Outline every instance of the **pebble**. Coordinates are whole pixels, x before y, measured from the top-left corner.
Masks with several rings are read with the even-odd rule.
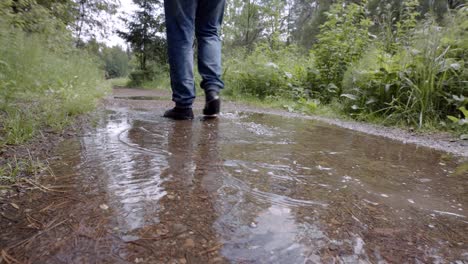
[[[329,250],[334,251],[338,250],[338,246],[335,244],[330,244],[329,246]]]
[[[187,229],[187,226],[184,225],[179,223],[177,223],[173,225],[173,228],[175,233],[179,233],[187,231],[188,227]]]
[[[194,243],[193,239],[189,239],[191,238],[187,239],[186,240],[184,244],[184,247],[191,248],[195,246],[195,241]]]
[[[101,204],[99,207],[103,210],[108,210],[109,208],[109,206],[105,204]]]

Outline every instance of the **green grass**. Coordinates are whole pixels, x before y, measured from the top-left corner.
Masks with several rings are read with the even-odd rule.
[[[323,116],[351,119],[366,122],[415,130],[421,132],[448,131],[455,135],[468,134],[468,123],[456,120],[467,120],[459,109],[468,104],[468,90],[466,60],[467,49],[468,7],[447,14],[445,22],[438,22],[429,16],[419,21],[414,20],[415,26],[402,31],[405,41],[401,42],[400,38],[389,39],[394,42],[391,51],[385,51],[380,35],[368,40],[368,34],[361,35],[369,44],[364,53],[351,52],[353,58],[344,64],[342,58],[338,58],[343,49],[342,44],[334,35],[327,37],[326,45],[312,47],[310,56],[304,56],[302,50],[289,46],[278,47],[273,51],[268,44],[262,43],[251,51],[239,50],[231,50],[229,55],[224,58],[226,72],[223,76],[227,85],[224,95],[235,100],[266,107],[284,108],[290,111],[310,113]],[[333,65],[347,67],[343,75],[333,77],[335,83],[331,83],[327,76],[337,71]],[[319,67],[321,63],[330,63],[333,67]],[[347,29],[362,25],[343,25]],[[346,44],[354,48],[356,40]],[[328,53],[321,51],[319,47],[326,49]],[[319,54],[328,54],[320,58]],[[331,30],[325,27],[320,30]]]
[[[122,77],[120,78],[116,78],[107,80],[108,84],[109,82],[112,87],[127,87],[128,84],[130,80],[126,77]]]
[[[25,34],[21,30],[7,28],[0,25],[0,54],[2,54],[0,68],[0,145],[16,145],[25,143],[44,129],[50,129],[59,133],[74,121],[75,116],[91,111],[95,106],[96,101],[108,91],[109,84],[104,81],[104,74],[98,69],[98,65],[93,57],[87,55],[85,51],[75,49],[65,45],[50,47],[46,38],[36,34]]]
[[[323,105],[319,104],[311,107],[306,104],[300,103],[296,101],[291,99],[281,98],[272,98],[260,99],[257,97],[246,95],[239,95],[235,96],[227,94],[228,95],[222,95],[228,100],[238,102],[254,107],[267,108],[285,110],[294,113],[300,113],[310,115],[315,115],[330,118],[339,118],[345,120],[350,120],[350,117],[342,113],[339,109],[339,105],[334,103]]]
[[[15,156],[12,162],[10,162],[2,166],[0,166],[0,182],[15,183],[21,171],[21,168],[18,161]]]
[[[25,174],[30,176],[34,176],[38,175],[48,167],[37,158],[33,158],[29,152],[28,157],[19,159],[15,156],[7,163],[3,165],[0,165],[0,182],[9,183],[15,183],[21,175]]]

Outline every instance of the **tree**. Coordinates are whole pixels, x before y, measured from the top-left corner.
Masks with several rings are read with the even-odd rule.
[[[101,58],[103,59],[106,73],[106,78],[112,78],[123,77],[127,76],[128,72],[129,65],[129,59],[125,51],[119,46],[115,46],[113,47],[103,47],[101,54]]]
[[[75,7],[72,11],[76,16],[73,26],[73,31],[77,40],[77,46],[82,46],[85,37],[90,38],[94,38],[98,35],[103,36],[107,35],[109,28],[111,16],[116,14],[119,3],[112,0],[73,0],[75,3]]]
[[[131,44],[132,50],[138,60],[140,70],[144,72],[148,71],[148,62],[153,61],[161,63],[165,63],[167,60],[167,54],[166,50],[167,44],[164,34],[165,30],[164,18],[162,12],[162,2],[159,0],[132,0],[139,8],[132,16],[130,20],[123,19],[128,30],[127,32],[121,31],[117,31],[118,35]]]
[[[318,88],[325,93],[333,93],[339,96],[342,92],[342,83],[343,77],[348,67],[354,62],[360,59],[367,46],[370,41],[368,30],[372,22],[366,16],[367,12],[365,6],[365,2],[358,4],[341,1],[331,6],[330,11],[326,13],[327,17],[327,21],[320,27],[320,33],[318,36],[318,42],[314,47],[313,52],[316,58],[317,67],[320,72],[319,77],[324,86]]]
[[[223,34],[226,42],[231,45],[240,46],[251,48],[254,42],[260,37],[262,32],[264,29],[262,22],[261,7],[258,0],[233,0],[228,2],[224,27],[223,30]]]
[[[10,24],[19,27],[28,32],[43,33],[50,34],[54,32],[59,34],[65,32],[71,32],[76,39],[76,46],[83,46],[87,39],[94,38],[98,35],[105,36],[108,31],[110,16],[115,14],[119,3],[109,0],[6,0],[1,3],[0,8],[4,14],[9,16]]]

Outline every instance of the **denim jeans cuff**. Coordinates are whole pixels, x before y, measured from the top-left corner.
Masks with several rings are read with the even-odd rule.
[[[188,109],[192,108],[192,105],[190,105],[180,104],[176,103],[176,107],[182,109]]]
[[[219,93],[221,89],[222,88],[216,85],[208,85],[204,88],[205,92],[209,92],[213,91]]]

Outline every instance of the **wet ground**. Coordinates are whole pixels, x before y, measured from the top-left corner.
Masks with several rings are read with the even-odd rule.
[[[25,262],[38,263],[451,263],[468,263],[468,179],[466,158],[455,157],[442,152],[341,128],[316,121],[271,114],[250,112],[227,104],[221,118],[212,120],[172,121],[160,117],[164,109],[171,105],[166,96],[147,95],[144,91],[121,91],[106,102],[106,107],[99,114],[96,128],[78,138],[64,141],[57,150],[57,156],[51,163],[51,175],[30,182],[33,189],[3,201],[0,207],[0,257],[7,263]]]

